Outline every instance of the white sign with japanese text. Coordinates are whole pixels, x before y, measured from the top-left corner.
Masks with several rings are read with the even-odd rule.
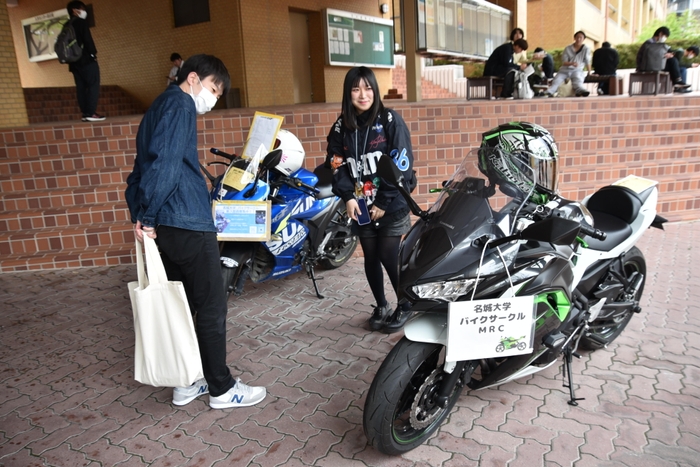
[[[459,361],[503,357],[531,353],[533,349],[533,343],[535,316],[534,296],[525,296],[449,303],[448,312],[448,329],[446,361]]]

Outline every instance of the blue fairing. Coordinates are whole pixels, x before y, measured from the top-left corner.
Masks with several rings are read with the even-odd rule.
[[[222,188],[212,191],[212,199],[234,200],[247,201],[262,201],[267,200],[270,192],[270,186],[265,182],[260,179],[257,183],[257,189],[254,195],[249,198],[244,197],[244,194],[252,187],[252,183],[247,185],[242,191],[228,191]]]
[[[282,268],[290,267],[294,261],[296,253],[299,251],[308,235],[308,230],[306,226],[295,220],[290,220],[282,231],[275,236],[280,240],[272,240],[265,243],[265,245],[272,254],[276,256],[276,266],[275,270]]]

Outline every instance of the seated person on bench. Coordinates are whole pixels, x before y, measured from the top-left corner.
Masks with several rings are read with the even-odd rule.
[[[638,72],[661,71],[665,71],[669,73],[672,82],[675,90],[690,88],[682,79],[678,61],[665,43],[670,34],[670,30],[666,27],[662,26],[655,31],[654,36],[643,43],[638,52],[636,59]]]
[[[619,53],[614,49],[608,41],[602,43],[602,47],[594,51],[592,58],[592,66],[594,71],[593,75],[604,76],[615,76],[619,61]],[[598,94],[609,94],[609,81],[598,82]]]
[[[484,69],[484,76],[493,76],[504,79],[504,83],[500,97],[512,97],[514,86],[514,71],[519,69],[523,70],[528,66],[527,63],[517,64],[513,63],[513,54],[527,50],[528,46],[527,42],[523,39],[516,39],[513,43],[507,42],[496,48],[486,62]]]
[[[532,58],[532,61],[536,71],[528,77],[528,81],[536,96],[541,96],[544,92],[534,86],[542,86],[546,87],[549,80],[553,79],[554,73],[554,64],[552,56],[545,51],[541,47],[537,47],[534,51]]]

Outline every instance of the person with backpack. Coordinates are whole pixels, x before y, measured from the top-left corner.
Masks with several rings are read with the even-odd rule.
[[[398,254],[401,238],[411,229],[410,212],[407,202],[400,194],[397,187],[383,180],[377,173],[377,162],[383,154],[389,155],[403,173],[409,189],[415,188],[416,180],[413,171],[413,157],[410,134],[407,125],[399,114],[383,106],[375,74],[368,67],[354,67],[347,72],[344,82],[341,114],[333,125],[327,138],[327,163],[334,170],[333,192],[345,202],[348,215],[352,220],[352,230],[359,238],[363,250],[365,274],[376,303],[369,321],[370,330],[392,333],[400,330],[411,315],[410,303],[399,304],[393,312],[388,305],[384,291],[383,266],[395,291],[398,284]]]
[[[69,70],[73,75],[76,86],[77,98],[82,115],[82,121],[95,122],[105,120],[105,117],[97,113],[97,107],[100,90],[100,72],[96,57],[97,50],[89,29],[86,6],[82,1],[70,1],[66,7],[70,16],[69,23],[74,30],[77,42],[82,48],[83,52],[77,61],[69,63]]]

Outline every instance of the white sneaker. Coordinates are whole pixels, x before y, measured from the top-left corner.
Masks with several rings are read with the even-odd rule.
[[[173,391],[173,405],[182,406],[188,404],[201,395],[208,394],[208,382],[203,378],[194,383],[193,385],[186,387],[176,387]]]
[[[217,409],[252,406],[262,401],[266,396],[266,389],[262,387],[249,386],[243,383],[238,377],[235,384],[230,390],[223,394],[215,397],[210,395],[210,407]]]

